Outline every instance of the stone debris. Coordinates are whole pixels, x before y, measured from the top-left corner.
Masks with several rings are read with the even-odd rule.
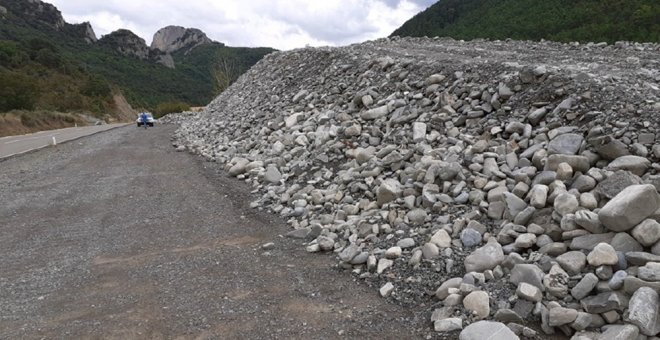
[[[657,337],[660,282],[660,152],[659,45],[622,42],[612,45],[485,41],[468,42],[423,38],[391,38],[338,48],[311,48],[273,53],[263,59],[201,112],[170,116],[166,120],[180,124],[173,143],[177,150],[187,150],[222,164],[228,174],[253,185],[256,198],[251,207],[270,211],[286,219],[293,229],[287,236],[303,242],[308,252],[330,253],[337,258],[338,266],[379,287],[381,297],[442,307],[433,312],[432,321],[436,332],[460,332],[460,339],[514,339],[538,336],[535,331],[522,325],[534,321],[546,335],[558,332],[577,339],[637,339],[639,334]],[[492,51],[505,51],[513,55],[504,59]],[[628,57],[637,57],[640,63],[628,63]]]

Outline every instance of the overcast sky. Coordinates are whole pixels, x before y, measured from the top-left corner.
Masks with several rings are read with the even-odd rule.
[[[44,0],[55,4],[69,23],[91,22],[98,38],[120,28],[127,28],[143,38],[150,44],[154,33],[160,28],[170,25],[199,28],[212,39],[233,46],[266,46],[281,49],[290,49],[306,46],[344,45],[387,36],[407,20],[438,0],[220,0],[166,0],[154,1],[132,0],[109,0],[101,1],[79,0]]]

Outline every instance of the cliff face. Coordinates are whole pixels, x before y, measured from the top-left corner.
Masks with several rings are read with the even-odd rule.
[[[70,26],[70,30],[74,36],[79,37],[85,40],[88,44],[96,43],[98,39],[90,23],[88,22],[83,22],[85,23],[69,25]]]
[[[31,27],[43,31],[53,30],[76,39],[82,39],[90,45],[98,40],[94,31],[90,23],[86,22],[78,24],[72,24],[66,23],[60,11],[54,5],[37,0],[0,0],[0,17],[7,20],[12,24]]]
[[[59,30],[64,27],[66,23],[63,18],[60,11],[56,7],[51,4],[45,3],[39,0],[27,0],[27,3],[32,5],[33,10],[32,13],[28,12],[24,14],[32,15],[39,20]]]
[[[212,40],[207,37],[205,33],[198,29],[190,28],[186,28],[178,26],[168,26],[155,33],[151,47],[152,49],[156,49],[166,53],[172,53],[184,49],[190,50],[200,45],[205,44],[212,43]]]
[[[54,5],[37,0],[23,0],[19,1],[13,0],[0,0],[0,14],[4,15],[10,12],[22,18],[29,24],[36,26],[40,26],[44,25],[56,30],[62,30],[67,25],[61,13]]]

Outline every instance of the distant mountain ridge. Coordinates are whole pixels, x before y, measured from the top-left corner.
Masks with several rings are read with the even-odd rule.
[[[70,24],[65,21],[60,11],[54,5],[38,0],[0,0],[0,79],[19,79],[29,88],[34,88],[34,95],[38,98],[25,105],[11,104],[3,105],[0,99],[0,113],[9,108],[74,111],[113,112],[112,98],[121,91],[134,107],[154,108],[161,103],[181,102],[196,106],[206,105],[217,93],[219,87],[215,84],[220,65],[232,64],[232,73],[228,78],[233,80],[267,54],[276,50],[268,48],[234,48],[211,40],[201,30],[176,26],[168,26],[156,32],[152,46],[147,45],[144,39],[128,30],[121,29],[98,38],[90,23]],[[0,95],[13,93],[17,87],[10,88],[0,83]],[[84,91],[85,87],[97,88],[93,91]]]
[[[660,1],[656,0],[514,0],[440,0],[429,8],[413,17],[392,33],[393,36],[445,36],[460,39],[488,38],[495,39],[538,40],[543,39],[567,42],[574,41],[612,42],[623,40],[643,42],[660,42]]]

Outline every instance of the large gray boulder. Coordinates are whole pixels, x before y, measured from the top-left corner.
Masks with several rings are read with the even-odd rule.
[[[639,330],[636,326],[628,324],[623,325],[609,325],[605,331],[596,339],[600,340],[639,340]]]
[[[644,185],[635,185],[629,186],[607,203],[600,211],[598,215],[600,220],[604,226],[611,230],[619,232],[626,231],[631,229],[651,215],[660,207],[660,196],[653,185],[648,184]]]
[[[607,168],[609,170],[615,171],[620,170],[626,170],[631,172],[636,175],[641,176],[646,172],[651,163],[648,159],[644,157],[628,155],[629,156],[622,156],[616,159],[609,164]]]
[[[659,307],[660,309],[659,297],[657,292],[651,288],[647,287],[640,287],[633,295],[629,303],[629,312],[626,321],[638,326],[641,333],[648,336],[654,336],[660,332]]]
[[[468,256],[466,257],[464,261],[466,272],[482,272],[486,270],[494,269],[498,265],[504,260],[504,254],[501,245],[492,238],[486,245],[477,249]]]

